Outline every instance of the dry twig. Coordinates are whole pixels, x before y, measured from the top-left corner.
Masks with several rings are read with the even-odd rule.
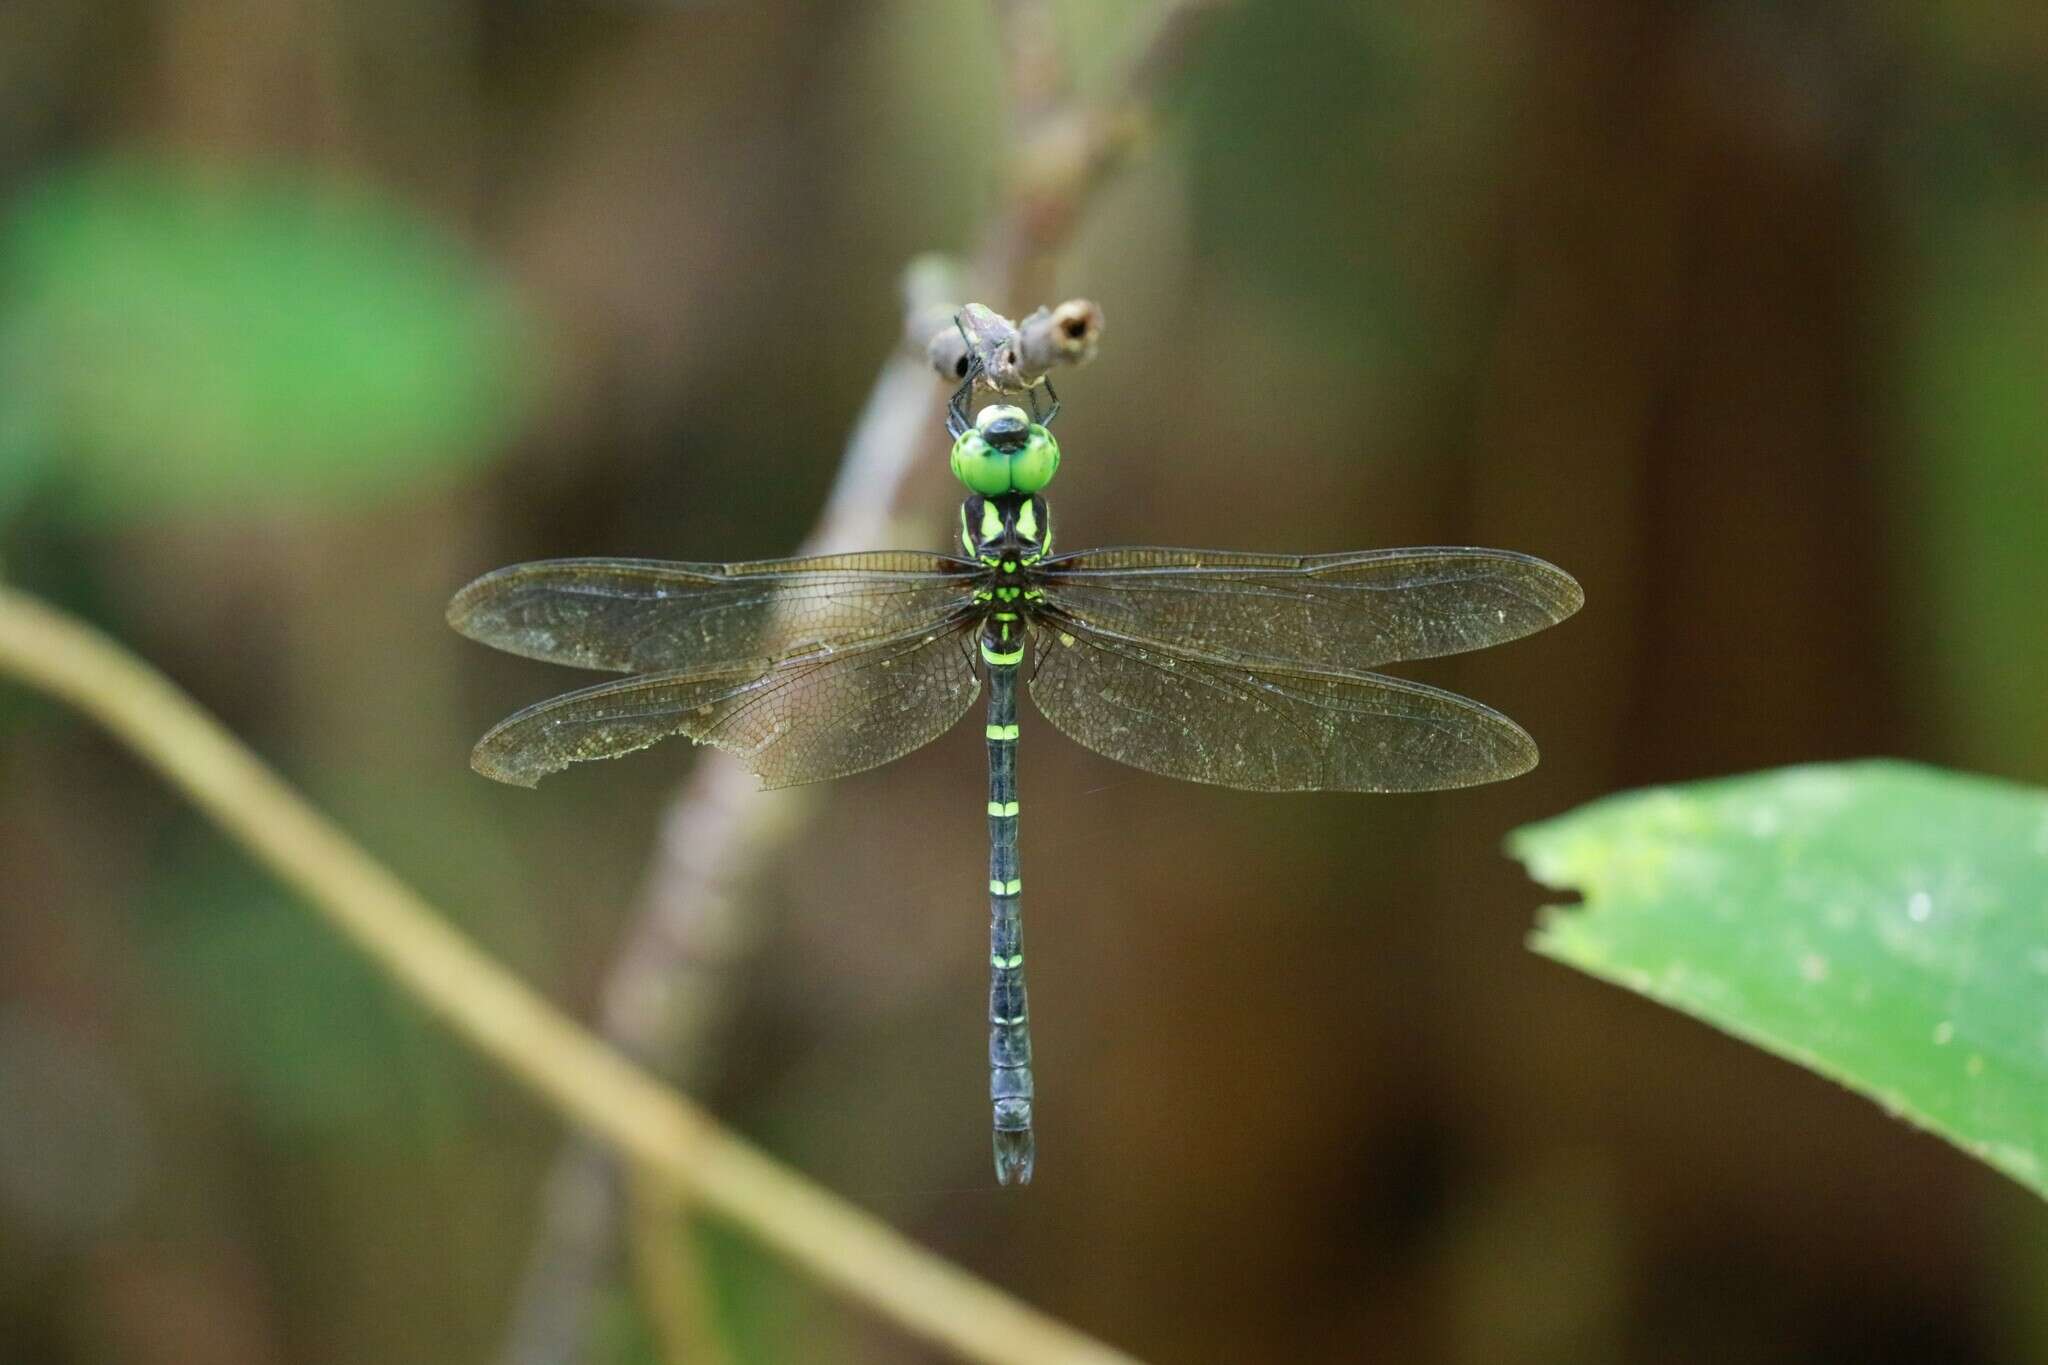
[[[1040,383],[1059,365],[1083,365],[1094,358],[1103,324],[1101,308],[1091,300],[1075,299],[1051,308],[1041,308],[1016,323],[982,304],[968,303],[956,310],[944,328],[933,334],[926,348],[927,360],[939,375],[956,380],[966,377],[971,361],[980,360],[982,378],[991,389],[1018,394]]]

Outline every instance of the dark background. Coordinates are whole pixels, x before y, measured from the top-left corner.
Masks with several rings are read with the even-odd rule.
[[[1258,797],[1155,780],[1079,751],[1026,710],[1021,764],[1042,1160],[1028,1192],[990,1186],[984,1091],[983,761],[977,726],[793,808],[809,823],[744,896],[766,939],[725,985],[733,1007],[701,1098],[767,1149],[1032,1302],[1151,1360],[1997,1362],[2048,1360],[2048,1223],[2022,1190],[1825,1082],[1524,950],[1540,892],[1498,850],[1508,829],[1618,788],[1815,759],[1891,753],[2038,780],[2047,772],[2048,9],[2036,4],[1256,0],[1227,15],[1167,87],[1160,136],[1090,204],[1046,298],[986,298],[1007,311],[1086,293],[1109,315],[1101,360],[1062,379],[1060,539],[1299,550],[1468,542],[1542,554],[1584,582],[1585,612],[1533,641],[1415,671],[1507,709],[1542,742],[1543,767],[1513,784],[1447,795]],[[899,332],[898,272],[919,251],[969,249],[1003,182],[1003,54],[980,6],[16,0],[0,10],[0,573],[87,615],[158,662],[505,962],[589,1018],[675,783],[708,756],[674,745],[515,792],[467,771],[467,745],[505,711],[586,679],[466,645],[441,623],[448,592],[496,564],[571,553],[718,559],[787,554],[810,527],[868,386]],[[396,995],[157,781],[72,715],[0,689],[0,1361],[437,1362],[490,1359],[504,1338],[560,1125]],[[716,1228],[699,1243],[720,1326],[742,1361],[910,1360],[928,1353]],[[1107,83],[1143,7],[1072,2],[1057,40],[1085,92]],[[955,493],[934,426],[900,538],[941,546]],[[624,1274],[599,1301],[592,1360],[657,1358]]]

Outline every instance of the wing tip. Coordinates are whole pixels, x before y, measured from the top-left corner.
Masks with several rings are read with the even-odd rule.
[[[1392,791],[1406,790],[1426,792],[1463,790],[1512,780],[1526,775],[1540,765],[1540,752],[1534,739],[1519,724],[1495,711],[1492,716],[1501,724],[1494,734],[1501,743],[1487,747],[1480,759],[1469,768],[1446,776],[1444,781],[1408,788],[1398,787],[1386,789]]]
[[[1390,791],[1440,791],[1461,790],[1512,780],[1526,775],[1540,764],[1540,750],[1532,735],[1514,719],[1491,707],[1459,695],[1457,700],[1483,716],[1486,726],[1483,740],[1476,735],[1466,748],[1469,764],[1444,775],[1443,780],[1410,787],[1392,787]]]
[[[1524,776],[1533,771],[1540,765],[1540,750],[1533,738],[1525,731],[1521,731],[1523,741],[1515,758],[1511,769],[1503,772],[1499,780],[1510,780]]]
[[[1554,577],[1555,586],[1559,589],[1559,600],[1551,623],[1559,623],[1577,613],[1585,605],[1586,597],[1583,587],[1572,574],[1547,561],[1538,560]]]
[[[1548,591],[1540,606],[1546,621],[1533,629],[1542,629],[1568,619],[1584,606],[1586,597],[1583,587],[1572,574],[1547,559],[1521,551],[1473,547],[1458,547],[1460,552],[1496,561],[1507,561],[1535,571]]]
[[[1547,559],[1520,551],[1485,549],[1474,549],[1468,552],[1494,559],[1511,561],[1536,572],[1547,591],[1539,605],[1546,621],[1533,629],[1542,629],[1568,619],[1584,606],[1586,597],[1583,587],[1572,574]]]
[[[470,765],[475,772],[493,781],[527,789],[537,788],[541,779],[561,769],[565,764],[547,764],[521,760],[516,751],[518,746],[507,743],[508,736],[515,736],[522,722],[528,720],[537,707],[529,707],[496,724],[478,740],[471,752]]]
[[[486,586],[501,576],[505,571],[501,569],[477,577],[456,591],[451,597],[444,611],[444,619],[451,628],[467,638],[481,640],[474,627],[475,619]]]
[[[452,595],[444,612],[444,618],[451,628],[468,638],[499,648],[509,647],[487,633],[494,625],[502,629],[505,603],[495,603],[499,610],[493,615],[490,597],[494,589],[507,582],[534,576],[577,564],[577,560],[546,560],[517,563],[491,570],[472,579]]]
[[[1498,723],[1497,734],[1502,743],[1501,749],[1504,760],[1492,776],[1479,779],[1481,783],[1510,780],[1527,774],[1535,769],[1540,761],[1540,750],[1534,738],[1520,723],[1498,711],[1492,711],[1493,716]]]
[[[538,771],[507,764],[499,754],[487,747],[489,736],[474,747],[470,759],[470,765],[475,772],[493,781],[530,790],[537,788],[541,779],[553,770]]]

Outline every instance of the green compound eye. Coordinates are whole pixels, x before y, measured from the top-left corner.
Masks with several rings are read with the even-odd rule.
[[[1044,425],[1032,424],[1026,446],[1009,459],[1009,485],[1016,491],[1028,494],[1038,493],[1048,485],[1059,467],[1060,454],[1057,442]]]
[[[1031,422],[1022,408],[1006,405],[991,405],[978,414],[975,427],[959,436],[952,447],[950,463],[955,476],[971,490],[986,497],[1012,492],[1035,494],[1044,488],[1056,473],[1060,457],[1058,444],[1044,425]]]
[[[964,432],[955,442],[950,455],[951,469],[959,481],[972,491],[987,496],[993,496],[1009,491],[1011,486],[1010,458],[990,447],[985,439],[976,431]]]

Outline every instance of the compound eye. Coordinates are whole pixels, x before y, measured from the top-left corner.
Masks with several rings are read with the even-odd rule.
[[[1010,457],[1009,477],[1013,488],[1022,493],[1038,493],[1047,486],[1056,472],[1060,461],[1060,452],[1056,441],[1044,426],[1033,424],[1028,427],[1027,441],[1021,452]]]
[[[993,496],[1010,490],[1009,457],[992,449],[978,432],[970,431],[961,435],[954,444],[950,456],[950,465],[957,479],[971,491],[987,496]]]

